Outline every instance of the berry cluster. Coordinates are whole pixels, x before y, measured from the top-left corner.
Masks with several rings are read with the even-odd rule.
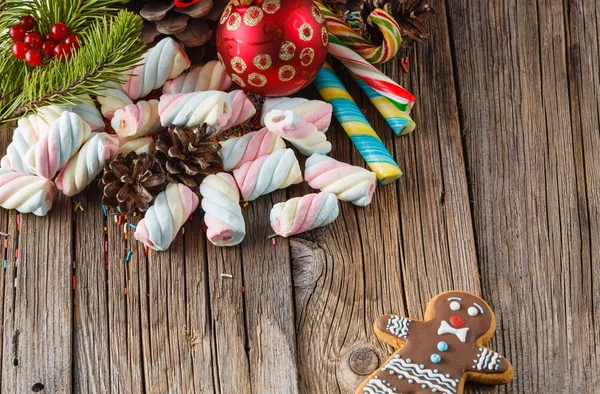
[[[51,26],[50,32],[43,37],[41,33],[32,30],[36,27],[36,22],[32,16],[23,16],[18,24],[12,26],[9,30],[9,35],[15,43],[12,47],[12,53],[18,59],[25,60],[28,65],[34,67],[39,66],[44,58],[48,58],[55,57],[63,61],[71,56],[73,50],[79,48],[79,36],[73,33],[69,33],[68,27],[63,23],[59,22]]]

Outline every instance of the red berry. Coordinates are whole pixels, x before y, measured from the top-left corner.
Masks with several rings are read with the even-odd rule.
[[[18,59],[22,60],[25,59],[26,54],[29,49],[23,42],[16,42],[12,47],[12,52],[14,56]]]
[[[28,15],[26,16],[21,17],[21,25],[27,30],[25,31],[30,31],[34,29],[36,25],[35,19],[31,16]]]
[[[25,58],[26,63],[30,66],[35,67],[40,65],[41,63],[42,57],[40,53],[36,50],[35,49],[31,49],[27,51]]]
[[[45,40],[55,40],[52,37],[51,33],[47,33],[44,37]]]
[[[43,44],[42,47],[42,52],[45,57],[51,57],[55,56],[55,55],[54,51],[57,44],[55,40],[50,39],[46,39]]]
[[[69,45],[64,43],[60,43],[56,45],[54,49],[54,53],[57,58],[61,60],[65,60],[65,59],[70,57],[71,55],[71,49]]]
[[[30,32],[25,36],[24,41],[25,44],[31,47],[38,49],[42,47],[43,41],[41,34],[37,32]]]
[[[52,39],[59,41],[63,40],[67,37],[69,33],[68,28],[64,23],[60,22],[51,26],[50,33]]]
[[[80,45],[79,43],[79,39],[80,39],[78,35],[74,33],[72,33],[68,35],[64,42],[70,46],[75,49],[78,49]]]
[[[9,31],[9,35],[13,41],[21,41],[25,38],[26,32],[26,30],[24,26],[20,24],[17,24],[10,27]]]

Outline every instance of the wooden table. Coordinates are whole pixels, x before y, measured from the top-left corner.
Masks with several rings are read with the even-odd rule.
[[[9,232],[5,269],[0,271],[1,393],[47,392],[150,393],[351,393],[391,352],[375,338],[370,325],[379,315],[392,312],[420,318],[429,298],[446,289],[463,289],[483,295],[497,311],[498,331],[490,346],[511,359],[516,370],[515,381],[499,391],[514,393],[596,393],[600,384],[600,139],[599,126],[600,90],[599,11],[594,0],[482,1],[434,1],[437,14],[431,23],[432,36],[410,55],[410,74],[402,73],[398,63],[385,65],[384,69],[419,97],[413,113],[419,128],[410,136],[397,138],[348,78],[344,78],[406,174],[394,185],[379,188],[371,206],[361,210],[343,203],[340,217],[332,226],[271,245],[268,213],[272,204],[309,191],[305,184],[264,197],[245,208],[249,234],[241,248],[219,249],[206,244],[199,215],[185,226],[185,234],[177,237],[169,252],[146,255],[136,241],[124,239],[123,228],[103,216],[96,187],[77,196],[85,210],[74,214],[71,200],[60,196],[46,219],[23,214],[18,234],[16,212],[0,211],[0,230]],[[362,165],[361,159],[337,124],[329,133],[335,158]],[[468,385],[467,392],[491,392],[495,389]],[[108,231],[108,270],[105,266],[105,225]],[[3,132],[2,151],[11,137]],[[130,263],[125,262],[126,251],[134,251]]]

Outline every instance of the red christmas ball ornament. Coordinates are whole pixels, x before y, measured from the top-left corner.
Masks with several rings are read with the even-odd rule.
[[[293,94],[311,83],[321,68],[327,56],[328,36],[325,20],[318,7],[310,0],[233,0],[223,12],[217,32],[217,46],[219,58],[234,82],[244,88],[266,96],[284,96]]]

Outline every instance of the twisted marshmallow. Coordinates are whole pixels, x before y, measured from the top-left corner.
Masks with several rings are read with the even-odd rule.
[[[0,160],[0,167],[4,169],[11,169],[17,172],[25,174],[33,174],[29,168],[25,161],[26,154],[32,146],[33,146],[40,140],[35,127],[26,126],[30,123],[21,122],[21,120],[18,122],[23,125],[14,130],[12,142],[7,146],[7,154]]]
[[[129,97],[134,100],[147,96],[150,92],[163,86],[167,80],[176,78],[185,70],[190,67],[191,63],[182,47],[175,41],[172,38],[168,37],[160,41],[158,44],[143,55],[143,62],[134,69],[129,72],[130,76],[128,80],[122,87]]]
[[[229,93],[231,104],[232,114],[230,118],[226,124],[222,126],[220,130],[226,130],[232,127],[242,124],[255,115],[256,109],[253,104],[242,90],[236,90]]]
[[[325,192],[317,194],[311,194],[298,198],[291,199],[286,202],[277,204],[271,210],[270,217],[271,225],[275,233],[283,237],[287,237],[315,229],[329,224],[336,220],[339,214],[338,200],[334,194]]]
[[[112,137],[106,133],[93,133],[87,142],[82,146],[80,150],[68,163],[61,171],[56,179],[56,186],[60,190],[67,196],[72,196],[82,191],[102,170],[106,161],[115,157],[117,153],[119,145],[117,138]]]
[[[167,186],[166,190],[159,194],[153,206],[149,208],[144,217],[138,224],[134,235],[136,239],[154,250],[162,251],[167,250],[181,228],[188,218],[196,209],[198,205],[198,197],[185,185],[172,183]]]
[[[163,94],[191,93],[193,92],[213,90],[224,91],[228,90],[232,85],[232,81],[222,65],[219,61],[215,60],[207,63],[203,66],[196,67],[172,80],[166,82],[163,88]]]
[[[234,246],[240,244],[244,239],[246,232],[245,224],[241,209],[239,202],[239,192],[234,178],[230,175],[226,173],[221,173],[206,177],[200,186],[200,192],[202,196],[202,208],[205,212],[204,220],[207,227],[207,236],[210,242],[217,246]]]
[[[101,112],[104,117],[110,120],[114,117],[115,112],[119,109],[125,108],[128,105],[130,105],[134,103],[118,84],[112,82],[107,84],[109,87],[100,91],[100,93],[97,97],[98,102],[101,104]]]
[[[159,100],[153,100],[145,101],[141,100],[135,104],[131,104],[115,112],[111,124],[117,135],[122,138],[140,137],[158,131],[162,128],[158,112]]]
[[[192,128],[206,123],[209,127],[220,128],[227,124],[232,115],[232,107],[231,98],[226,92],[212,91],[198,92],[184,94],[164,95],[160,98],[159,108],[158,108],[162,126],[167,127],[171,125],[182,126]]]
[[[119,139],[119,145],[118,154],[122,154],[125,155],[130,152],[134,151],[138,154],[144,153],[153,154],[155,151],[155,144],[153,138],[138,138],[134,139]]]
[[[64,112],[59,119],[54,122],[50,131],[33,146],[28,151],[25,158],[25,162],[32,173],[46,179],[52,179],[56,174],[78,151],[83,144],[89,139],[91,132],[91,128],[81,117],[74,113],[70,112]]]
[[[232,138],[220,143],[222,147],[219,153],[225,171],[231,171],[236,169],[248,162],[254,161],[259,157],[267,155],[275,151],[285,149],[286,145],[282,138],[275,134],[270,132],[264,128],[257,132],[253,132],[246,134],[242,137]]]
[[[344,201],[350,201],[355,205],[363,207],[369,205],[377,186],[377,181],[376,174],[363,168],[340,162],[330,157],[314,154],[306,160],[305,178],[311,188],[335,194],[338,199]]]
[[[238,169],[234,171],[234,176],[243,197],[245,201],[252,201],[261,196],[272,192],[278,189],[286,188],[293,184],[301,183],[303,180],[298,161],[292,149],[285,149],[276,151],[267,156],[263,156],[254,161],[245,163]]]
[[[15,209],[22,213],[32,213],[38,216],[45,216],[52,206],[55,190],[55,186],[52,181],[35,176],[19,173],[8,169],[2,168],[0,171],[0,207],[7,209]]]
[[[265,126],[264,120],[267,113],[273,110],[292,110],[298,115],[302,117],[309,123],[313,124],[322,132],[326,132],[330,125],[332,117],[332,105],[320,100],[310,100],[298,97],[291,98],[287,97],[280,97],[278,98],[267,98],[262,108],[261,125]]]
[[[291,143],[304,155],[309,156],[315,153],[326,154],[330,152],[332,148],[331,143],[327,141],[326,135],[318,130],[316,126],[307,122],[300,116],[290,110],[283,111],[279,110],[274,110],[265,115],[265,123],[267,128],[272,132],[280,136]]]
[[[89,95],[85,94],[77,97],[83,102],[73,105],[62,106],[66,110],[74,113],[81,117],[90,127],[92,131],[103,131],[105,128],[105,123],[103,118],[100,112],[97,108],[93,100]]]

